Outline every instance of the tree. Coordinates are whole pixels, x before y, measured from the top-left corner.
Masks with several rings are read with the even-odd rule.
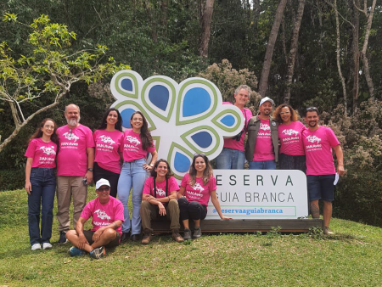
[[[211,32],[211,26],[213,11],[214,0],[206,0],[206,2],[203,14],[201,20],[202,31],[201,35],[201,39],[199,49],[200,56],[203,58],[207,58],[208,56],[208,46],[210,38]]]
[[[99,45],[93,50],[81,50],[70,53],[71,42],[76,39],[76,33],[68,31],[65,25],[50,23],[48,16],[42,15],[29,26],[18,22],[16,14],[5,14],[3,21],[17,23],[31,29],[28,40],[33,52],[28,56],[21,55],[17,60],[12,56],[12,52],[4,41],[0,46],[0,100],[7,102],[10,107],[15,129],[0,145],[0,151],[15,138],[19,131],[31,121],[35,116],[56,106],[64,96],[69,93],[73,84],[82,81],[88,83],[97,81],[107,75],[115,73],[118,69],[126,69],[130,67],[122,64],[118,68],[113,58],[105,59],[106,46]],[[34,108],[24,108],[25,104],[34,101]]]

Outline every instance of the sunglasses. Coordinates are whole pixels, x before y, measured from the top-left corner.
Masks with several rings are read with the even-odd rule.
[[[101,188],[97,189],[97,191],[102,192],[111,190],[110,189],[110,187],[99,187]]]
[[[318,108],[314,107],[310,107],[306,108],[306,111],[309,112],[314,111],[318,112]]]

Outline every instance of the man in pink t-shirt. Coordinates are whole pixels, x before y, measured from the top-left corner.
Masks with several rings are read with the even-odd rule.
[[[319,121],[318,110],[314,107],[306,108],[305,117],[305,121],[308,125],[308,129],[304,130],[302,134],[304,147],[306,155],[307,175],[309,199],[311,208],[311,213],[313,218],[319,218],[319,200],[323,199],[324,234],[333,234],[329,229],[329,225],[332,214],[332,202],[334,199],[334,184],[336,171],[333,160],[332,149],[334,149],[338,163],[337,168],[337,173],[342,176],[345,172],[343,162],[343,153],[339,142],[333,131],[328,127],[320,126]]]
[[[96,184],[96,188],[97,198],[91,201],[85,206],[77,223],[75,230],[71,230],[66,233],[66,238],[74,245],[69,251],[70,256],[77,256],[84,255],[86,250],[89,254],[91,258],[98,259],[104,255],[105,255],[105,247],[115,247],[119,245],[122,231],[121,230],[122,222],[124,221],[123,206],[119,200],[110,196],[110,184],[108,180],[104,179],[100,179]],[[86,222],[91,216],[93,228],[90,230],[84,230],[84,226]]]
[[[58,243],[66,243],[67,241],[65,234],[69,229],[70,225],[69,206],[70,208],[71,197],[73,197],[73,226],[76,226],[76,223],[86,203],[87,193],[87,184],[91,183],[93,179],[94,143],[92,132],[89,128],[80,124],[80,110],[78,106],[74,104],[69,104],[65,109],[65,117],[68,124],[57,129],[57,134],[59,138],[59,146],[57,158],[57,202],[58,208],[57,217],[59,224],[60,237]]]
[[[248,124],[248,139],[246,144],[245,153],[246,158],[249,163],[249,169],[275,169],[278,158],[278,151],[279,147],[278,142],[278,124],[271,116],[272,110],[275,102],[267,96],[260,101],[259,108],[259,115],[251,118]]]

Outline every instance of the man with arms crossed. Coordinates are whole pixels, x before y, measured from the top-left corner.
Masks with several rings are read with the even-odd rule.
[[[332,202],[334,199],[334,184],[336,172],[333,159],[332,149],[334,149],[338,163],[337,168],[337,173],[342,176],[345,172],[343,162],[343,152],[340,143],[332,130],[328,127],[319,125],[318,109],[314,107],[308,107],[305,113],[305,121],[309,128],[303,131],[303,142],[306,155],[307,175],[309,199],[311,207],[311,213],[313,218],[319,218],[319,200],[323,199],[324,235],[333,234],[329,229],[329,225],[332,214]]]
[[[100,179],[96,184],[96,188],[97,198],[89,202],[84,208],[78,221],[77,220],[76,230],[71,230],[66,233],[66,238],[74,245],[69,251],[70,256],[80,256],[88,252],[91,258],[97,259],[101,258],[106,252],[104,246],[109,247],[114,247],[119,245],[122,232],[121,226],[124,219],[122,202],[110,196],[110,184],[108,180],[104,179]],[[84,224],[91,216],[93,228],[90,230],[84,231]]]
[[[71,197],[73,197],[73,226],[76,226],[77,221],[86,203],[87,193],[87,184],[91,183],[93,179],[94,143],[91,130],[87,127],[79,124],[80,118],[80,110],[78,106],[74,104],[69,104],[65,109],[65,117],[68,124],[57,129],[59,141],[59,148],[57,158],[57,203],[58,207],[57,218],[59,226],[60,237],[58,243],[66,243],[67,241],[65,234],[69,229],[70,225],[69,206],[70,208]]]

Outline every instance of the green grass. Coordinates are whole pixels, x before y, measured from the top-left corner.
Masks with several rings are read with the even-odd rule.
[[[108,253],[104,259],[92,260],[88,256],[72,258],[67,254],[70,244],[62,245],[53,244],[53,250],[30,252],[27,219],[27,197],[24,190],[0,192],[0,285],[13,286],[382,286],[382,229],[345,220],[332,219],[331,227],[336,235],[327,237],[304,234],[296,235],[278,235],[276,226],[268,235],[248,234],[244,235],[230,234],[205,236],[190,243],[178,244],[172,241],[170,236],[155,236],[149,246],[129,242]],[[58,239],[57,223],[54,219],[52,243]],[[94,198],[94,189],[89,189],[89,197]]]

